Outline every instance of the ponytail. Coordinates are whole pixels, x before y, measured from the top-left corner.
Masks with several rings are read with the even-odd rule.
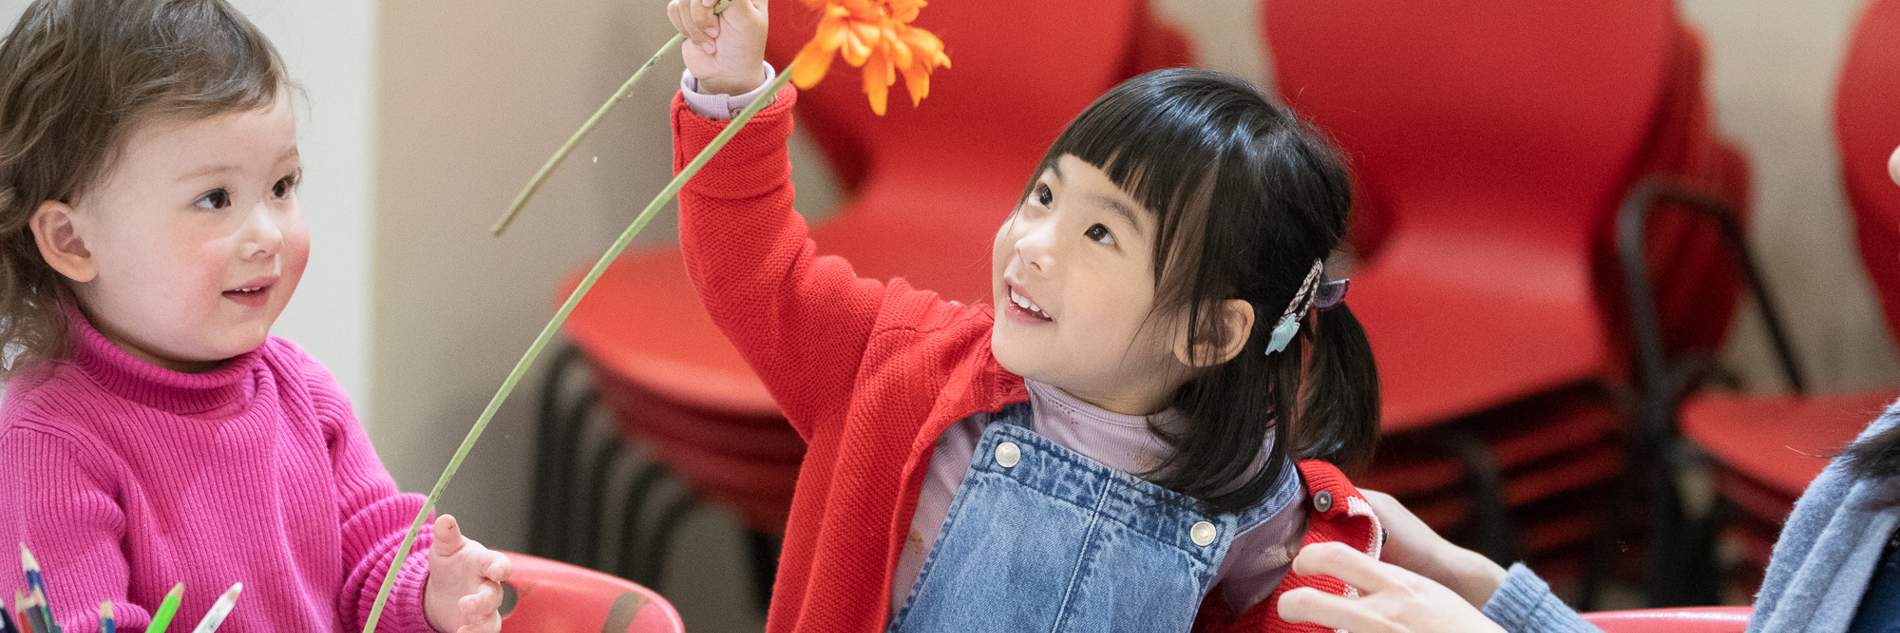
[[[1319,459],[1333,463],[1349,474],[1355,473],[1370,463],[1378,436],[1381,404],[1379,379],[1371,348],[1363,327],[1345,304],[1341,303],[1331,308],[1316,311],[1313,348],[1308,357],[1300,405],[1294,420],[1288,453],[1298,459]]]

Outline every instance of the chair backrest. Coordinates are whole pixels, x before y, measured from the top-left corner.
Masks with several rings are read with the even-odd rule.
[[[1185,39],[1149,14],[1148,0],[1098,0],[1085,4],[1007,0],[932,2],[913,24],[941,37],[954,67],[938,69],[930,79],[929,97],[914,108],[901,78],[892,88],[885,116],[872,114],[862,91],[862,71],[835,60],[824,82],[799,94],[800,125],[825,153],[851,199],[834,217],[812,232],[822,252],[847,257],[861,276],[872,278],[906,277],[913,284],[965,302],[990,298],[989,252],[996,230],[1015,204],[1039,159],[1069,120],[1109,88],[1133,73],[1192,60]],[[773,18],[766,57],[782,69],[813,34],[818,14],[799,0],[772,0]]]
[[[1746,629],[1752,609],[1747,607],[1690,607],[1587,613],[1583,617],[1608,633],[1740,633]]]
[[[683,633],[684,625],[678,613],[666,600],[646,587],[603,573],[568,564],[505,551],[513,566],[513,577],[504,586],[502,633]]]
[[[1263,19],[1281,95],[1295,110],[1335,137],[1352,159],[1362,189],[1390,214],[1395,235],[1429,226],[1580,252],[1588,247],[1590,229],[1608,217],[1631,174],[1636,153],[1654,119],[1674,25],[1670,0],[1606,2],[1421,2],[1417,0],[1267,0]]]
[[[1002,164],[1019,187],[1029,179],[1028,171],[1067,121],[1119,79],[1146,17],[1146,0],[1097,0],[1085,12],[1068,3],[1009,0],[960,0],[956,2],[934,2],[922,10],[914,25],[940,36],[954,67],[940,69],[931,76],[929,98],[915,108],[901,78],[892,88],[886,115],[872,114],[862,93],[862,71],[835,60],[824,82],[800,94],[800,116],[805,127],[834,160],[848,185],[856,185],[864,175],[859,170],[924,169],[956,171]],[[798,0],[773,0],[768,60],[783,69],[814,33],[819,13]]]
[[[1836,120],[1846,192],[1854,212],[1862,262],[1877,292],[1891,332],[1900,339],[1900,191],[1887,172],[1888,157],[1900,143],[1900,0],[1873,0],[1866,8],[1845,55],[1836,102]]]

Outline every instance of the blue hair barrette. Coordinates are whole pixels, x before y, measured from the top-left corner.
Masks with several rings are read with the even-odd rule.
[[[1325,283],[1318,283],[1324,272],[1324,260],[1316,260],[1288,308],[1283,314],[1272,331],[1266,351],[1268,355],[1285,350],[1299,330],[1300,323],[1309,307],[1323,311],[1332,308],[1344,300],[1349,280],[1344,279]]]

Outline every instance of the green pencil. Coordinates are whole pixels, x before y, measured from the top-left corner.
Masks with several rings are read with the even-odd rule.
[[[147,633],[164,633],[179,607],[184,589],[184,583],[180,582],[175,585],[166,595],[158,609],[154,614],[150,624],[147,628]]]

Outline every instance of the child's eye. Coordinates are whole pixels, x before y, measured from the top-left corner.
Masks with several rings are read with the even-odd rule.
[[[231,206],[231,197],[227,190],[221,188],[210,191],[204,194],[196,201],[196,205],[201,208],[208,209],[222,209]]]
[[[1106,226],[1098,223],[1091,226],[1085,231],[1085,236],[1090,240],[1107,244],[1112,245],[1116,244],[1114,236]]]
[[[1035,194],[1039,204],[1046,207],[1052,203],[1053,199],[1053,193],[1046,184],[1038,183]]]
[[[282,178],[273,184],[272,191],[273,196],[280,199],[288,197],[298,184],[298,175],[290,175]]]

